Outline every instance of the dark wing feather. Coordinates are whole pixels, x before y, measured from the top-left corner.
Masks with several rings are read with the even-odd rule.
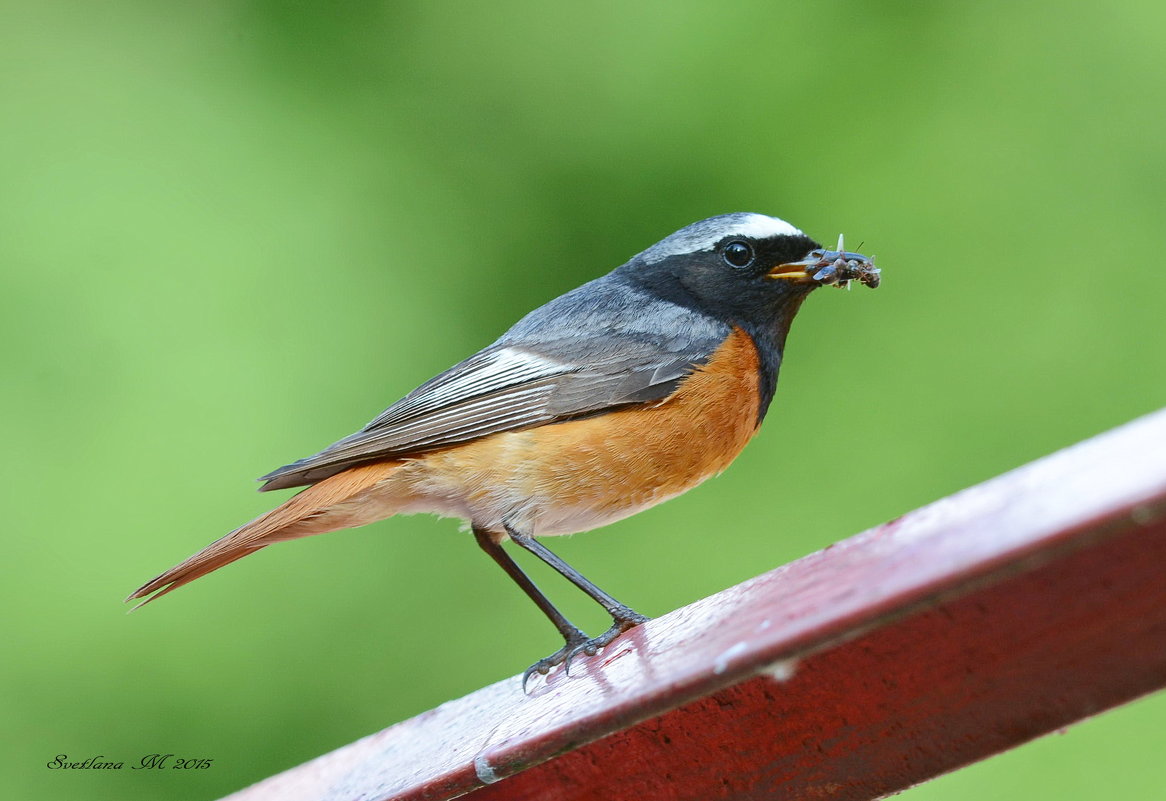
[[[587,299],[606,288],[592,283],[551,303],[527,317],[498,342],[424,384],[381,413],[362,430],[331,445],[320,453],[277,469],[262,478],[264,491],[311,484],[358,463],[419,453],[504,431],[524,428],[630,404],[649,402],[667,397],[694,368],[707,359],[728,331],[702,317],[664,336],[653,336],[640,325],[621,333],[616,324],[598,325],[587,309],[565,301],[591,286]],[[572,318],[584,327],[572,326]],[[620,288],[621,298],[630,293]]]

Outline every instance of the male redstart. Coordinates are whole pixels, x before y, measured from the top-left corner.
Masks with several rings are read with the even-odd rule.
[[[842,249],[828,250],[782,219],[736,212],[707,219],[681,229],[609,273],[555,299],[524,317],[497,341],[414,390],[355,433],[312,455],[267,474],[262,490],[308,486],[280,506],[239,528],[137,589],[129,599],[153,599],[272,543],[365,524],[401,513],[431,512],[468,521],[477,541],[554,623],[566,645],[526,670],[524,681],[582,653],[592,654],[646,619],[590,582],[535,538],[579,532],[610,523],[684,492],[727,467],[756,432],[773,398],[789,326],[802,302],[820,284],[878,286],[880,273],[871,259]],[[611,628],[591,639],[558,611],[501,547],[506,538],[539,557],[601,605],[614,619]]]

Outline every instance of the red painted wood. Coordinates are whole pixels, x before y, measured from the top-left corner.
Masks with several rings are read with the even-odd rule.
[[[521,693],[517,677],[490,686],[241,791],[232,799],[448,799],[471,791],[479,799],[869,799],[909,786],[1166,685],[1166,410],[987,482],[657,619],[621,637],[607,651]]]

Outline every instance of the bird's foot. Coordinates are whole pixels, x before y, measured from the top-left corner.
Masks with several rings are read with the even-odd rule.
[[[576,628],[572,631],[564,633],[565,645],[554,653],[538,661],[526,669],[522,677],[522,689],[525,694],[529,679],[536,673],[546,675],[554,667],[567,661],[571,655],[581,648],[585,648],[591,641],[584,632]]]
[[[613,616],[613,624],[608,630],[598,636],[576,645],[565,657],[565,670],[569,673],[570,667],[574,659],[580,654],[592,656],[616,639],[622,633],[651,619],[646,616],[642,615],[627,607],[621,607]]]
[[[613,613],[613,625],[602,634],[593,638],[588,638],[584,632],[576,628],[564,633],[566,642],[561,649],[531,665],[524,673],[522,679],[522,687],[525,694],[529,679],[535,674],[546,675],[552,668],[562,664],[568,673],[573,660],[580,654],[592,656],[616,639],[622,633],[651,619],[629,608],[620,606]]]

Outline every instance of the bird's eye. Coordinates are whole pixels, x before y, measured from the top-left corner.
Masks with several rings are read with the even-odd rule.
[[[723,257],[726,263],[737,268],[743,268],[748,266],[754,260],[754,253],[752,247],[745,242],[739,241],[733,241],[724,246],[723,251]]]

